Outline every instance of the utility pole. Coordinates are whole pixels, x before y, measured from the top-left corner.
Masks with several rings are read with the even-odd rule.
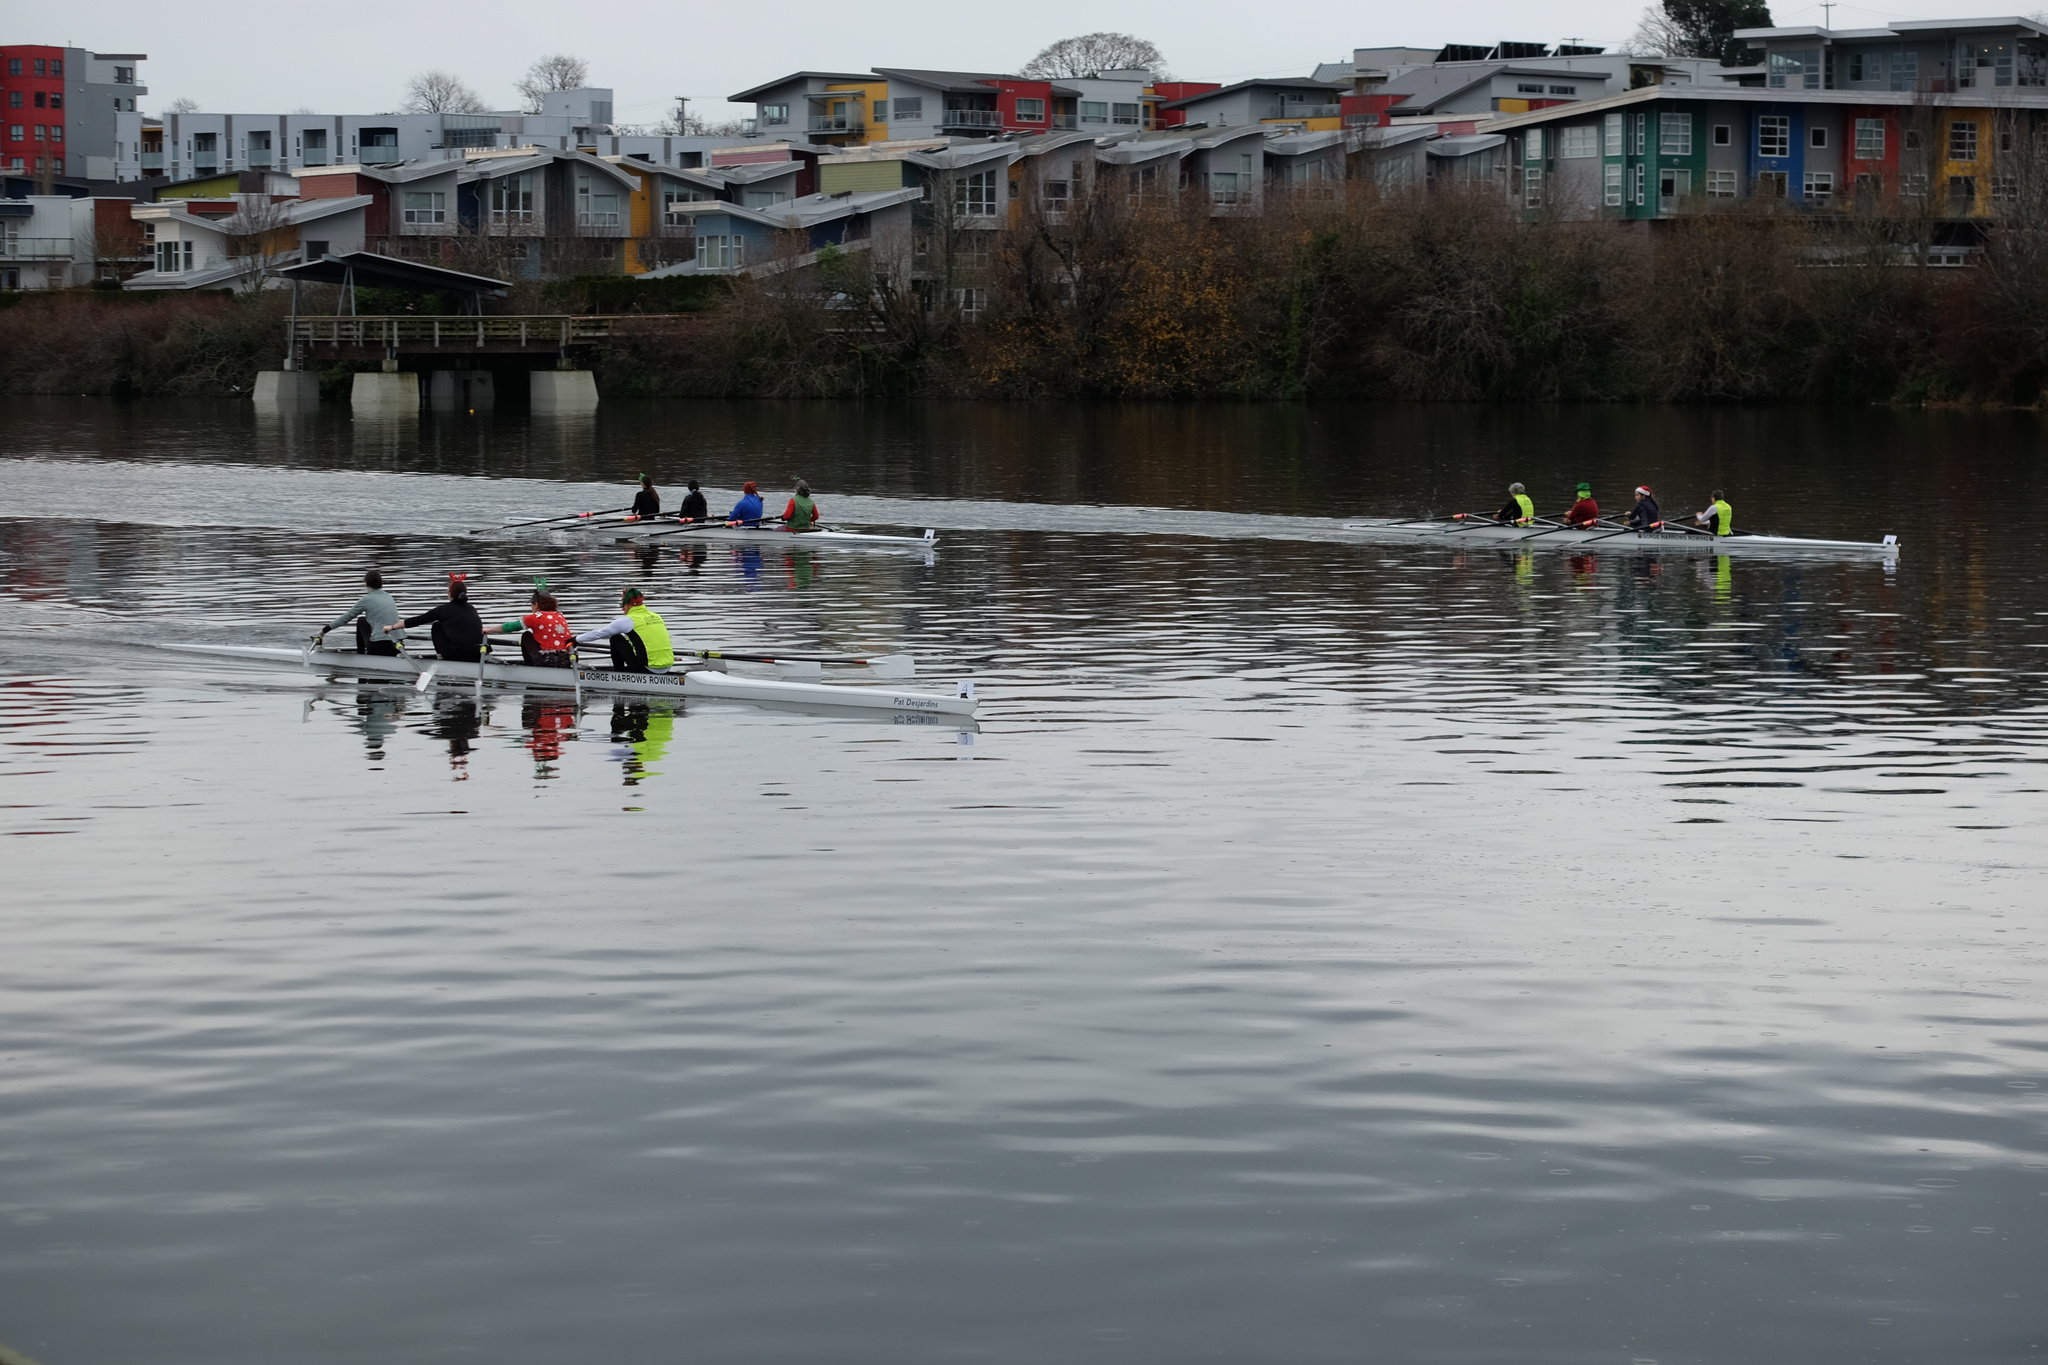
[[[1831,29],[1831,10],[1841,0],[1820,0],[1819,6],[1824,12],[1824,27]]]
[[[687,105],[689,101],[688,97],[678,95],[674,97],[676,104],[676,125],[679,135],[687,135]]]

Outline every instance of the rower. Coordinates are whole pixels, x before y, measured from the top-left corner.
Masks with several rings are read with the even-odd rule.
[[[1511,499],[1494,515],[1495,522],[1524,526],[1533,525],[1535,518],[1534,502],[1526,495],[1525,487],[1521,482],[1510,483],[1508,490]]]
[[[522,662],[530,667],[571,668],[571,649],[574,642],[573,634],[560,610],[557,599],[542,586],[537,586],[530,600],[533,611],[516,621],[506,622],[497,627],[500,633],[519,633]]]
[[[1637,501],[1628,519],[1628,526],[1639,531],[1648,531],[1661,523],[1661,512],[1650,488],[1645,485],[1634,489]]]
[[[690,479],[688,483],[688,492],[684,498],[678,513],[679,520],[685,522],[699,522],[708,520],[708,505],[696,479]]]
[[[749,480],[743,484],[742,495],[728,517],[728,524],[744,523],[754,525],[759,523],[765,513],[756,482]]]
[[[643,595],[637,587],[627,587],[621,594],[621,615],[603,627],[575,636],[576,644],[591,644],[603,639],[610,642],[611,665],[615,670],[630,672],[668,672],[674,663],[673,648],[663,619],[645,605]]]
[[[819,510],[810,497],[810,488],[806,481],[799,479],[795,487],[795,491],[783,515],[787,528],[794,532],[808,531],[816,528],[822,520]]]
[[[642,474],[640,478],[641,487],[634,500],[630,514],[634,518],[653,517],[660,513],[660,500],[658,492],[652,485],[650,476]]]
[[[1703,525],[1713,524],[1715,536],[1728,536],[1732,534],[1732,506],[1726,501],[1722,490],[1713,490],[1711,506],[1695,516],[1695,523]]]
[[[1564,518],[1566,526],[1585,529],[1595,526],[1598,522],[1600,514],[1589,483],[1581,482],[1576,489],[1577,499]]]
[[[385,632],[431,624],[431,638],[437,657],[446,661],[481,662],[485,654],[484,631],[479,615],[466,598],[466,574],[449,574],[448,579],[448,600],[427,612],[384,627]]]
[[[365,574],[364,583],[367,591],[346,611],[324,627],[313,637],[316,647],[323,643],[325,633],[341,628],[352,620],[356,621],[356,653],[390,657],[400,654],[400,641],[381,638],[383,632],[401,619],[394,598],[383,590],[383,580],[379,571],[371,570]],[[379,636],[373,639],[373,631]]]

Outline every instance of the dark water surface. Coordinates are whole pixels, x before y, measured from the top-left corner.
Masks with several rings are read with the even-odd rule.
[[[16,400],[0,444],[0,1340],[53,1365],[487,1360],[782,1361],[1995,1362],[2048,1355],[2047,529],[2039,515],[2045,431],[2033,415],[1549,409],[615,406],[581,425],[503,416],[372,427],[335,412],[284,425],[231,406]],[[635,581],[682,639],[708,645],[911,650],[929,687],[972,676],[984,701],[977,732],[748,708],[372,685],[140,651],[154,641],[293,644],[350,599],[369,562],[419,611],[447,569],[475,570],[489,620],[544,574],[586,626]],[[1612,506],[1640,479],[1687,512],[1725,485],[1745,526],[1906,543],[1899,563],[1652,559],[1346,542],[1326,517],[1493,506],[1516,477],[1552,507],[1584,476]],[[454,533],[517,513],[614,506],[642,468],[665,488],[810,477],[829,516],[942,533],[937,558],[845,551],[679,554]]]

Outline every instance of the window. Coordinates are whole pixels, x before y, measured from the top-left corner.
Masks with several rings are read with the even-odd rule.
[[[671,189],[664,189],[662,198],[663,208],[663,222],[666,227],[687,226],[694,220],[687,211],[679,210],[677,206],[709,199],[708,195],[692,189]]]
[[[302,255],[304,261],[313,261],[326,258],[330,253],[330,240],[309,240],[304,243]]]
[[[1828,145],[1828,129],[1819,125],[1809,128],[1809,140],[1810,146],[1816,149],[1825,149]]]
[[[407,224],[443,224],[447,221],[445,208],[446,192],[405,191],[402,198],[402,221]]]
[[[1604,167],[1603,202],[1608,207],[1620,207],[1623,202],[1623,167],[1619,164],[1611,164]]]
[[[1849,79],[1853,82],[1858,82],[1874,78],[1866,75],[1866,54],[1860,51],[1850,53],[1849,59]],[[1881,58],[1872,64],[1881,72]]]
[[[17,142],[24,140],[24,127],[21,125],[9,125],[9,140]]]
[[[899,121],[922,121],[922,97],[908,97],[894,99],[894,118]]]
[[[1885,154],[1886,136],[1885,121],[1881,119],[1857,118],[1854,128],[1854,154],[1857,159],[1870,160],[1882,159]]]
[[[1716,146],[1728,146],[1732,144],[1732,129],[1730,125],[1714,125],[1712,133],[1712,144]]]
[[[34,59],[33,63],[34,69],[34,73],[39,76],[46,74],[46,63],[45,59]]]
[[[34,107],[39,108],[47,108],[47,96],[45,92],[38,91],[34,93]]]
[[[1576,96],[1576,86],[1552,85],[1549,88],[1549,94],[1556,96]]]
[[[1956,62],[1957,84],[1960,89],[1990,86],[2005,87],[2013,85],[2014,43],[2010,41],[1980,42],[1965,40],[1959,43]]]
[[[1544,86],[1540,84],[1519,83],[1516,87],[1517,94],[1531,94],[1541,96],[1544,92]]]
[[[2016,142],[2013,130],[2009,127],[1998,130],[1996,140],[1997,150],[2001,152],[2010,152],[2015,150]]]
[[[1112,108],[1112,122],[1117,125],[1136,126],[1139,122],[1139,105],[1135,103],[1113,103]]]
[[[1633,144],[1632,149],[1635,155],[1645,155],[1648,149],[1648,139],[1647,135],[1648,117],[1647,113],[1637,113],[1633,120]]]
[[[1108,103],[1104,101],[1080,101],[1079,106],[1079,118],[1082,123],[1106,124],[1109,120],[1109,112]]]
[[[1948,180],[1948,193],[1951,212],[1968,213],[1974,205],[1976,197],[1976,178],[1972,176],[1950,176]]]
[[[744,268],[744,239],[735,233],[714,235],[700,235],[696,238],[697,250],[696,260],[700,270],[726,270]]]
[[[1525,159],[1531,162],[1542,162],[1544,158],[1544,134],[1542,129],[1529,129],[1525,135]]]
[[[2011,175],[1993,175],[1991,179],[1991,197],[1993,201],[2015,202],[2018,198],[2018,177]]]
[[[1902,176],[1900,194],[1902,198],[1921,199],[1926,198],[1928,187],[1928,176],[1924,173],[1907,173]]]
[[[18,91],[13,91],[8,94],[9,107],[16,108],[23,108],[22,92]]]
[[[22,60],[18,58],[9,59],[9,74],[15,76],[19,76],[23,74],[23,67]]]
[[[1667,168],[1659,171],[1659,210],[1663,213],[1674,211],[1691,193],[1691,173],[1688,169]]]
[[[1048,218],[1056,219],[1063,218],[1068,208],[1071,197],[1071,182],[1064,180],[1048,180],[1043,182],[1042,191],[1043,205]]]
[[[1948,160],[1961,162],[1977,160],[1978,151],[1978,126],[1974,121],[1956,120],[1950,122],[1948,140]]]
[[[778,126],[789,124],[789,105],[780,103],[760,105],[760,118],[763,125]]]
[[[1833,195],[1833,174],[1824,172],[1805,172],[1803,179],[1803,196],[1808,200],[1818,202],[1830,199]]]
[[[1776,89],[1821,89],[1821,71],[1820,54],[1817,49],[1791,52],[1770,52],[1767,65],[1767,86]]]
[[[1790,117],[1786,115],[1763,115],[1758,117],[1757,155],[1761,157],[1785,157],[1790,155]]]
[[[953,296],[963,318],[969,321],[978,321],[985,315],[988,305],[988,292],[985,288],[969,287],[953,289]]]
[[[33,134],[34,140],[43,141],[47,139],[47,129],[46,125],[33,125]]]
[[[49,98],[49,107],[53,109],[61,109],[63,106],[63,99],[61,94],[57,93],[52,93]]]
[[[1660,156],[1689,157],[1693,149],[1693,119],[1691,114],[1665,112],[1660,117]]]
[[[1015,116],[1018,122],[1043,123],[1045,116],[1045,101],[1037,98],[1018,98],[1015,102]]]
[[[768,208],[787,201],[789,197],[786,191],[772,190],[746,190],[744,200],[745,206],[751,208]]]
[[[1706,174],[1705,193],[1710,198],[1734,198],[1736,194],[1736,172],[1731,169],[1710,170]]]
[[[61,76],[63,73],[63,63],[61,59],[53,59],[50,63],[50,74],[54,76]]]
[[[161,241],[156,244],[157,270],[161,273],[181,273],[193,269],[193,242]]]
[[[1560,156],[1567,159],[1595,158],[1599,154],[1598,137],[1599,129],[1594,124],[1563,128],[1561,136]]]
[[[1623,152],[1623,116],[1619,114],[1608,114],[1604,122],[1604,151],[1606,156],[1621,156]]]
[[[53,142],[62,142],[64,135],[64,129],[62,125],[50,125],[50,140]]]
[[[134,68],[130,66],[118,66],[114,66],[114,77],[115,83],[124,84],[134,84]]]
[[[1917,85],[1917,53],[1912,51],[1896,52],[1891,55],[1889,86],[1891,90],[1901,92],[1914,90]]]
[[[619,208],[620,197],[616,188],[600,182],[593,182],[591,176],[586,174],[577,176],[577,222],[580,227],[617,227],[620,221]]]
[[[490,190],[490,209],[492,221],[496,223],[526,223],[534,220],[534,199],[531,174],[522,174],[492,179]]]
[[[964,217],[994,217],[997,211],[996,177],[993,169],[961,176],[955,183],[955,212]]]
[[[1539,166],[1531,165],[1525,170],[1523,178],[1523,202],[1525,208],[1538,208],[1542,202],[1543,169]]]
[[[1902,146],[1905,151],[1918,151],[1922,149],[1922,139],[1920,130],[1911,128],[1903,130]]]
[[[258,168],[269,168],[272,163],[272,133],[268,131],[255,131],[246,136],[245,157],[251,167]]]
[[[1213,202],[1220,204],[1232,204],[1238,202],[1240,191],[1238,174],[1231,172],[1215,172],[1210,175],[1211,195]]]
[[[1787,195],[1787,173],[1783,171],[1765,171],[1758,174],[1756,184],[1756,198],[1783,199]]]

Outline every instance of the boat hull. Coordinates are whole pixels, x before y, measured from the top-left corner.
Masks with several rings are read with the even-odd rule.
[[[1672,528],[1646,532],[1518,527],[1478,521],[1414,524],[1392,519],[1366,519],[1342,524],[1342,529],[1363,539],[1534,549],[1592,549],[1616,553],[1772,556],[1794,555],[1894,559],[1902,547],[1896,542],[1855,542],[1758,535],[1716,536]]]
[[[772,546],[780,549],[833,547],[880,548],[926,553],[936,551],[936,533],[928,530],[923,536],[899,536],[828,529],[795,533],[779,526],[733,527],[720,524],[686,527],[678,525],[671,517],[632,523],[586,523],[546,528],[556,535],[600,540],[645,542],[657,540],[678,545],[697,541]]]
[[[468,663],[427,658],[377,656],[332,649],[301,651],[274,647],[162,644],[165,650],[414,682],[430,670],[439,681],[476,681],[571,690],[578,688],[630,694],[721,699],[827,707],[901,715],[974,717],[977,703],[972,696],[946,696],[885,688],[796,682],[736,676],[704,668],[660,674],[627,672],[586,665],[567,670],[496,662]]]

